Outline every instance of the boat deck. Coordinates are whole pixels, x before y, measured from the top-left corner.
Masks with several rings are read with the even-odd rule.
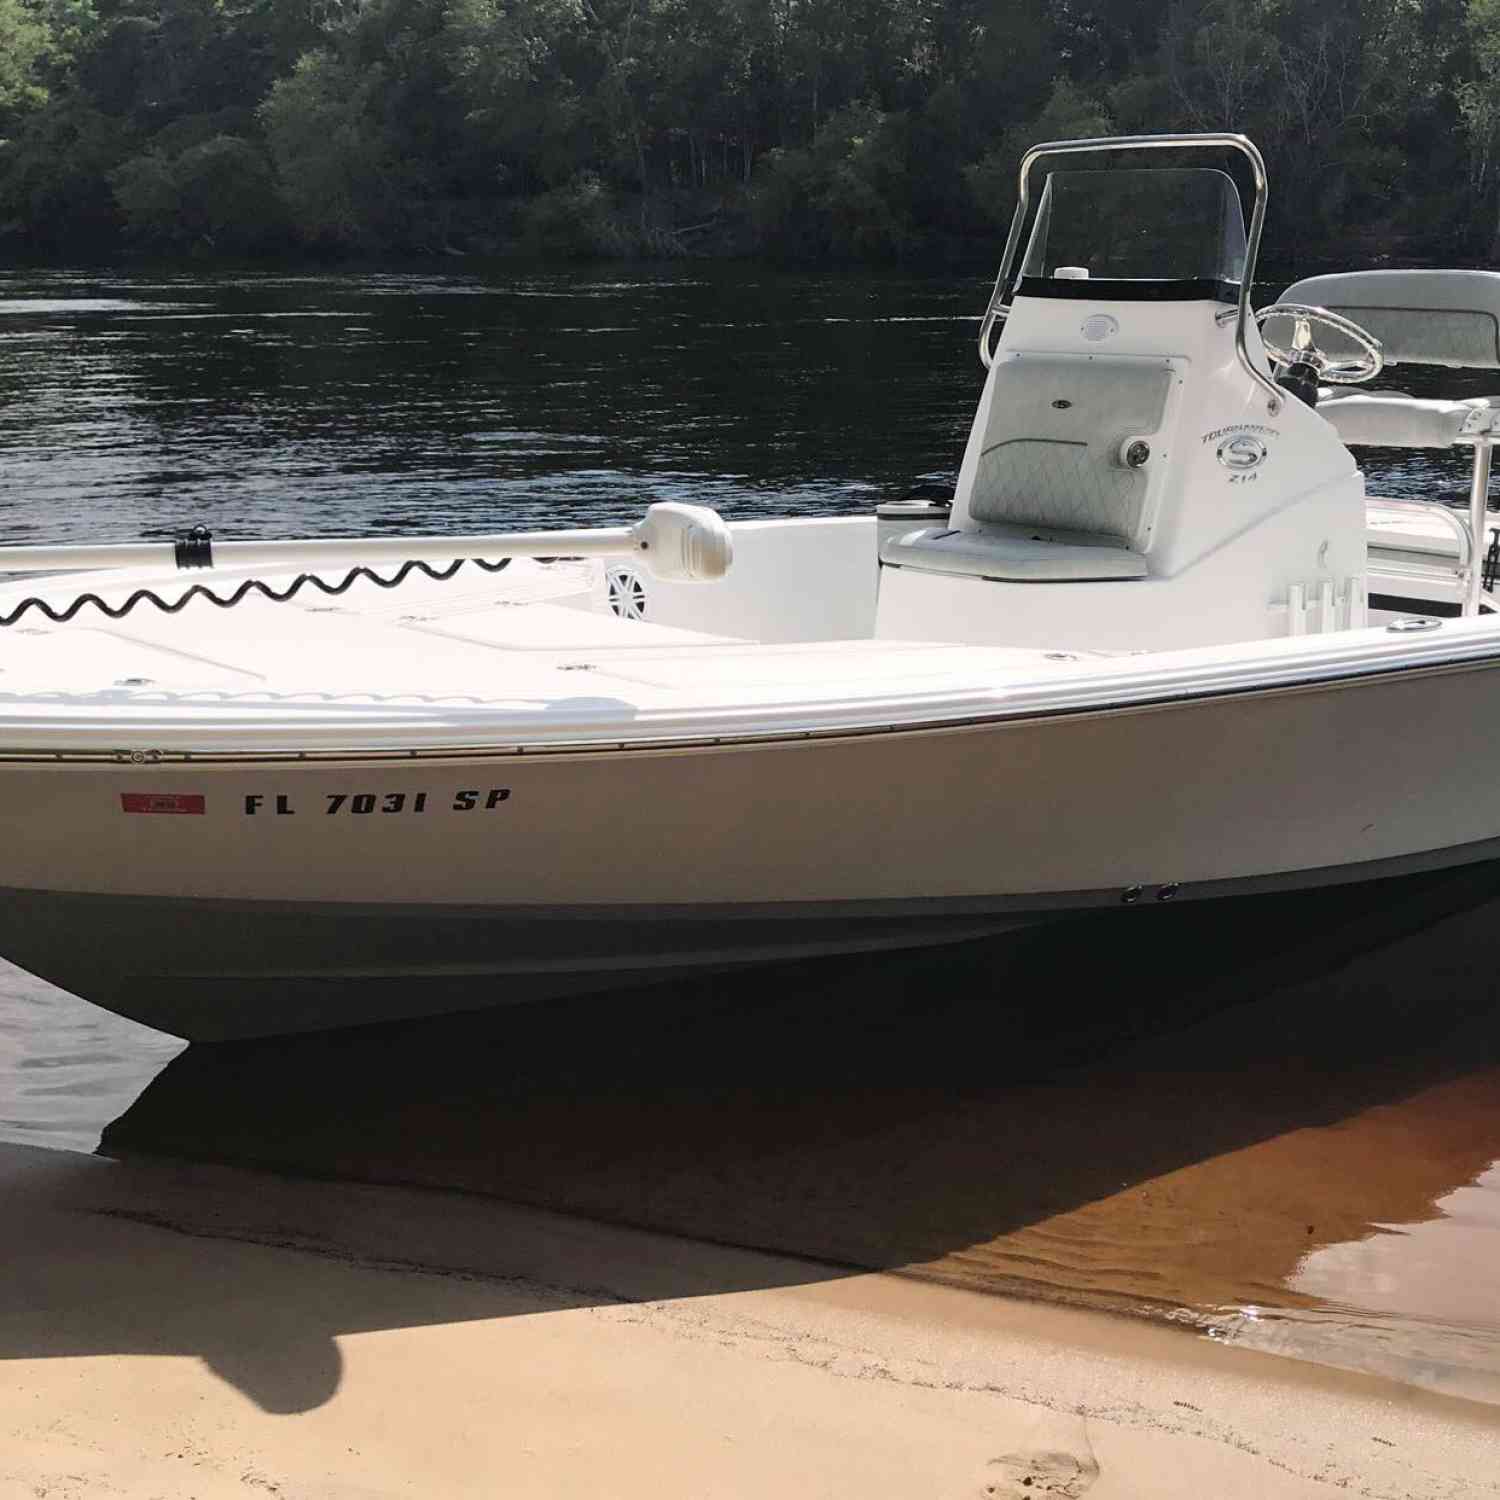
[[[520,727],[543,716],[554,731],[639,727],[642,719],[796,712],[835,699],[847,707],[895,698],[932,701],[990,697],[996,683],[1054,677],[1098,655],[871,639],[770,645],[615,616],[595,606],[594,575],[585,563],[518,560],[502,574],[440,582],[416,576],[391,593],[362,582],[337,599],[309,590],[286,604],[252,596],[227,611],[197,599],[178,615],[165,615],[147,602],[116,622],[90,607],[63,625],[36,613],[7,630],[0,676],[0,720],[29,704],[47,705],[55,719],[108,713],[128,740],[131,717],[169,709],[203,723],[250,722],[261,716],[312,723],[333,715],[368,720],[370,708],[407,722],[468,717]],[[188,586],[180,573],[114,580],[99,594],[115,606],[137,588],[156,586],[170,599]],[[43,590],[59,604],[84,585],[75,577],[64,591],[56,581],[7,584],[0,594],[0,610]],[[234,576],[214,575],[215,591],[230,592]]]
[[[605,607],[597,573],[587,562],[517,560],[501,574],[466,573],[447,583],[414,576],[392,592],[361,582],[335,598],[311,588],[285,604],[252,595],[230,610],[196,599],[174,616],[145,603],[117,621],[88,606],[68,623],[54,623],[36,610],[4,631],[0,668],[0,754],[51,756],[427,753],[477,747],[554,750],[916,728],[980,719],[1083,711],[1211,693],[1216,695],[1491,654],[1493,632],[1486,620],[1448,621],[1439,636],[1394,638],[1381,628],[1151,652],[1030,649],[879,638],[762,642],[617,617]],[[0,614],[30,595],[44,594],[59,608],[89,589],[115,608],[142,586],[175,601],[192,583],[172,568],[151,572],[20,579],[0,585]],[[238,575],[216,569],[214,591],[232,592]],[[290,576],[264,582],[284,589]]]

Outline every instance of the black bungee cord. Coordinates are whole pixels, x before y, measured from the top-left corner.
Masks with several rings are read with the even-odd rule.
[[[57,625],[71,621],[86,606],[92,606],[112,620],[122,619],[142,603],[150,603],[165,613],[175,615],[194,599],[201,598],[220,608],[230,609],[254,593],[277,603],[286,603],[310,584],[327,596],[340,596],[362,579],[384,589],[396,589],[415,571],[437,582],[448,582],[468,563],[492,575],[509,567],[509,557],[491,563],[479,558],[460,558],[440,569],[418,559],[403,563],[394,575],[386,578],[364,564],[351,567],[340,581],[331,584],[317,573],[299,573],[284,590],[278,590],[255,578],[246,579],[226,597],[201,584],[194,584],[173,601],[148,588],[137,589],[118,606],[112,606],[98,594],[91,591],[75,597],[64,609],[55,609],[46,599],[33,595],[22,600],[9,613],[0,613],[0,628],[10,627],[35,610]],[[211,567],[211,534],[201,526],[176,538],[176,560],[180,569]]]

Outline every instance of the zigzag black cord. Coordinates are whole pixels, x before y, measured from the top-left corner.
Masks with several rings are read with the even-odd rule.
[[[343,595],[357,580],[365,579],[384,589],[395,589],[417,569],[438,583],[451,579],[468,562],[489,573],[498,573],[510,565],[508,557],[492,563],[476,558],[459,558],[446,568],[438,569],[418,559],[405,562],[394,576],[385,578],[363,565],[352,568],[341,581],[332,585],[316,574],[306,573],[297,576],[284,591],[278,591],[257,579],[246,579],[227,597],[222,597],[203,584],[195,584],[174,601],[168,601],[147,587],[135,591],[118,607],[111,606],[95,592],[78,596],[62,611],[55,610],[46,600],[35,596],[24,599],[9,614],[0,614],[0,628],[11,626],[32,610],[38,610],[54,623],[67,623],[87,605],[92,605],[113,620],[121,619],[140,604],[148,601],[167,614],[176,614],[195,598],[203,598],[221,608],[229,609],[254,592],[278,603],[287,602],[310,583],[327,596]]]

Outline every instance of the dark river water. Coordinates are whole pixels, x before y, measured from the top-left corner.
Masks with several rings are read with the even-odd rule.
[[[0,272],[0,540],[136,539],[200,521],[226,537],[618,523],[654,500],[676,498],[717,506],[728,517],[859,512],[920,482],[954,476],[982,379],[973,339],[989,287],[983,280],[776,274],[736,267],[511,275],[493,282],[474,276],[312,274],[223,276]],[[1464,457],[1388,452],[1366,456],[1373,491],[1458,498],[1464,488]],[[1380,383],[1413,390],[1483,390],[1470,376],[1393,370]]]
[[[876,1004],[863,977],[781,976],[769,995],[663,997],[662,1021],[637,1026],[631,1006],[432,1028],[422,1035],[191,1052],[0,964],[0,1139],[89,1150],[120,1115],[109,1144],[492,1192],[587,1213],[1002,1289],[1168,1314],[1222,1337],[1407,1378],[1473,1399],[1500,1403],[1500,1017],[1490,941],[1500,909],[1471,905],[1426,949],[1360,956],[1315,991],[1294,949],[1279,971],[1210,1004],[1197,977],[1178,974],[1144,1027],[1120,1023],[1116,973],[1060,990],[1050,959],[997,1000],[983,970],[919,971]],[[953,478],[982,378],[973,341],[988,286],[978,279],[779,275],[744,267],[515,274],[186,274],[0,271],[0,542],[155,537],[201,521],[222,538],[618,523],[665,497],[711,504],[730,517],[860,512],[919,483]],[[1373,492],[1457,500],[1467,484],[1464,456],[1371,452],[1364,458]],[[1480,393],[1494,378],[1394,370],[1380,383],[1422,393]],[[1079,993],[1110,1001],[1076,1039]],[[1001,1033],[1019,994],[1041,1012]]]
[[[192,519],[237,536],[612,523],[661,498],[691,498],[733,516],[860,511],[918,479],[954,473],[982,375],[972,344],[986,289],[980,282],[773,276],[750,270],[515,275],[503,281],[416,275],[265,275],[219,278],[0,274],[0,523],[5,539],[155,535]]]

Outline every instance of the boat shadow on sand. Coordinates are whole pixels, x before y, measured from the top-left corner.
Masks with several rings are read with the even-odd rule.
[[[1363,1239],[1374,1227],[1436,1219],[1435,1199],[1480,1175],[1500,1154],[1500,1011],[1487,960],[1500,900],[1500,867],[1407,880],[1324,901],[1276,897],[1250,908],[1120,912],[1011,943],[838,960],[364,1031],[187,1049],[107,1131],[101,1152],[131,1160],[87,1179],[85,1200],[114,1219],[183,1230],[173,1277],[125,1258],[100,1285],[63,1265],[37,1269],[47,1295],[30,1299],[24,1274],[0,1294],[0,1357],[140,1349],[197,1354],[269,1411],[304,1410],[331,1397],[340,1380],[339,1334],[537,1309],[515,1293],[518,1278],[564,1307],[700,1295],[888,1269],[971,1287],[1135,1311],[1317,1305],[1288,1284],[1310,1251]],[[369,1283],[338,1283],[285,1307],[257,1288],[253,1246],[235,1284],[192,1249],[199,1235],[303,1248],[309,1289],[329,1278],[328,1257],[366,1267]],[[634,1269],[574,1262],[561,1219],[545,1232],[494,1199],[652,1231]],[[187,1163],[230,1163],[339,1185],[227,1173]],[[444,1192],[396,1195],[349,1184],[401,1184]],[[686,1239],[736,1248],[705,1258]],[[390,1267],[448,1274],[381,1278]]]

